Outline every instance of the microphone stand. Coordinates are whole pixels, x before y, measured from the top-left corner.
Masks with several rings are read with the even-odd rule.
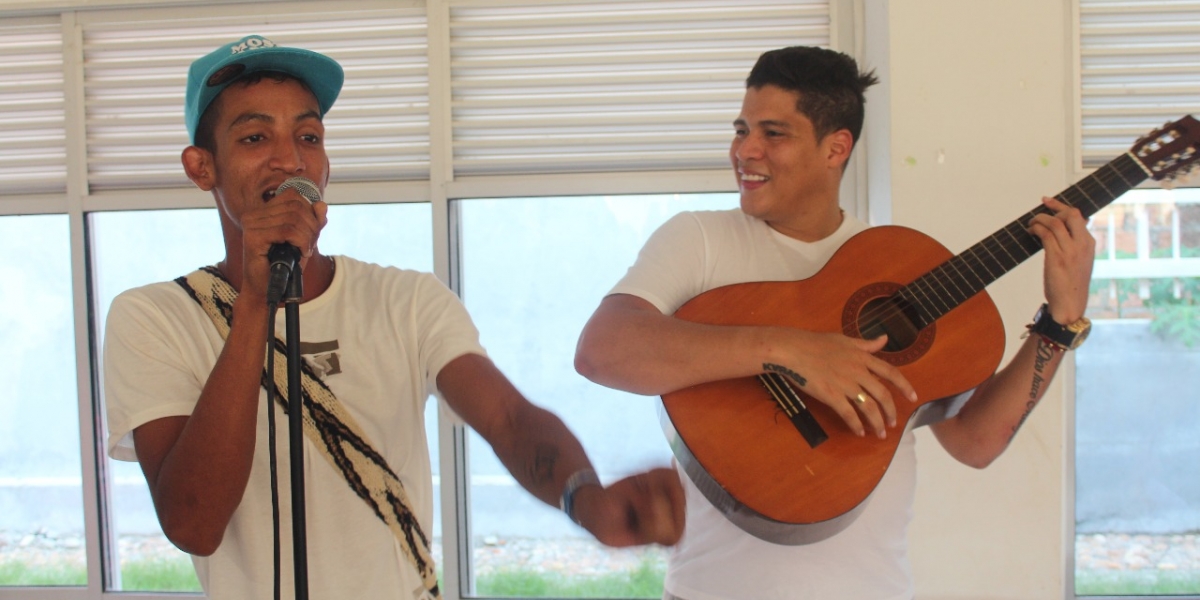
[[[303,434],[303,397],[302,393],[299,316],[299,304],[303,296],[302,272],[299,260],[296,260],[292,269],[284,299],[285,305],[285,318],[289,420],[289,437],[294,577],[294,591],[296,600],[308,600],[307,554]]]

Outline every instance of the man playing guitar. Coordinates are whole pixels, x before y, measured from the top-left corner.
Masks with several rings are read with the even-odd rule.
[[[915,490],[915,451],[911,424],[897,418],[899,405],[926,401],[897,367],[880,357],[888,339],[770,325],[715,325],[678,319],[674,313],[691,298],[718,287],[746,282],[802,280],[816,275],[846,241],[869,226],[839,208],[838,185],[862,127],[865,89],[876,82],[874,74],[861,72],[852,58],[830,50],[793,46],[764,53],[750,73],[728,156],[740,189],[740,210],[684,213],[669,220],[649,240],[628,273],[603,300],[580,335],[575,368],[595,383],[640,394],[666,394],[701,384],[769,373],[780,374],[799,392],[831,409],[852,437],[887,439],[897,446],[891,464],[852,523],[824,540],[802,545],[783,545],[759,539],[730,522],[686,476],[687,519],[684,537],[672,552],[666,582],[667,597],[691,600],[813,598],[911,598],[914,593],[905,539]],[[1044,198],[1045,209],[1027,225],[1044,249],[1044,308],[1011,362],[962,396],[968,397],[956,415],[931,425],[937,439],[954,458],[979,469],[988,465],[1002,453],[1042,396],[1065,354],[1086,336],[1085,313],[1095,245],[1082,212],[1054,198]]]

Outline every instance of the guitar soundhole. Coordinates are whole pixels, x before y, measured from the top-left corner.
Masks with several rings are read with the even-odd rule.
[[[866,303],[859,314],[858,323],[858,329],[863,338],[870,339],[886,334],[889,340],[884,348],[885,352],[900,352],[912,346],[917,340],[919,333],[911,321],[896,304],[891,298],[877,298]]]
[[[891,294],[902,287],[898,284],[886,283],[875,283],[861,289],[851,297],[843,312],[843,326],[847,334],[870,339],[886,334],[889,339],[879,356],[892,364],[899,365],[913,362],[930,348],[934,339],[936,323],[919,330],[915,324],[915,315],[906,314],[906,304],[898,301]]]

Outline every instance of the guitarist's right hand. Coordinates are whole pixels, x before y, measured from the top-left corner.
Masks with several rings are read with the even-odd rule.
[[[768,355],[773,357],[763,364],[763,371],[779,373],[787,377],[807,394],[833,409],[856,435],[863,436],[868,426],[879,438],[886,438],[886,428],[896,426],[896,410],[893,396],[885,382],[891,384],[911,401],[917,401],[916,391],[897,368],[873,355],[886,345],[886,335],[870,341],[838,334],[807,331],[790,328],[770,328]]]

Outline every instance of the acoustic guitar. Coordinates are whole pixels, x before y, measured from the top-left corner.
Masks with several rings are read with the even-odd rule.
[[[688,321],[721,325],[772,325],[872,339],[886,332],[889,343],[877,356],[897,367],[915,388],[922,402],[896,401],[898,425],[905,426],[923,402],[954,396],[976,387],[996,371],[1002,356],[1005,335],[1000,315],[984,288],[1040,250],[1042,242],[1026,229],[1034,215],[1052,212],[1041,205],[956,256],[928,236],[900,226],[875,226],[849,239],[814,277],[799,281],[742,283],[716,288],[696,296],[678,309],[674,316]],[[678,461],[707,499],[744,531],[773,543],[793,545],[811,543],[837,534],[854,520],[890,465],[901,435],[857,437],[832,410],[793,387],[787,378],[775,373],[711,382],[662,395],[662,422]],[[1189,115],[1141,138],[1133,148],[1056,196],[1088,217],[1146,179],[1172,179],[1196,162],[1200,123]]]

